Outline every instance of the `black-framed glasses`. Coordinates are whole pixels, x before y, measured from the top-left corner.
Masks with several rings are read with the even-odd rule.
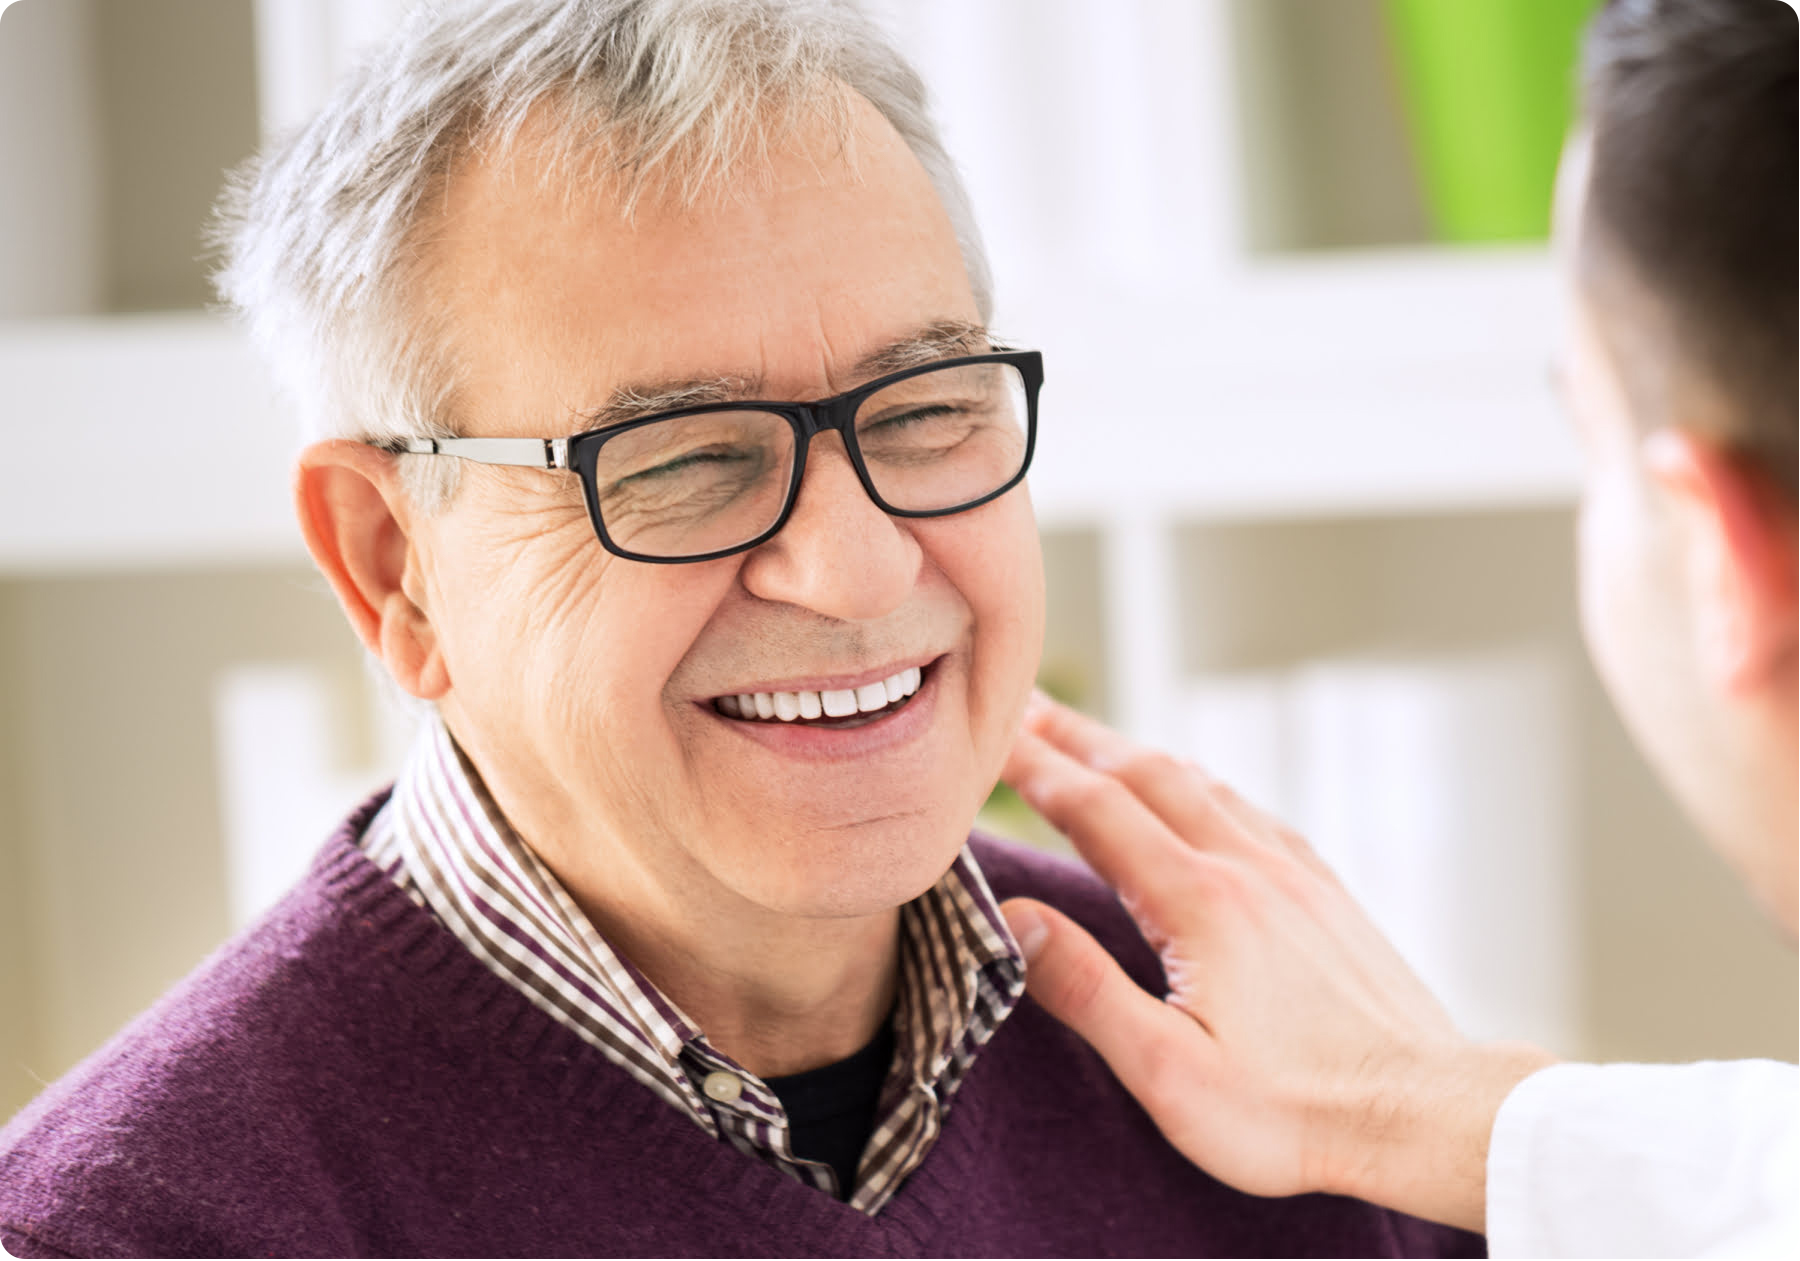
[[[703,562],[745,551],[767,541],[784,526],[798,497],[811,437],[836,430],[863,488],[876,505],[894,517],[943,517],[985,504],[1016,486],[1027,473],[1035,444],[1037,399],[1044,375],[1039,351],[1002,351],[940,360],[883,376],[842,394],[815,402],[730,401],[677,408],[560,439],[456,438],[411,440],[397,450],[410,454],[447,455],[488,464],[574,470],[580,476],[589,515],[603,546],[619,557],[653,563]]]

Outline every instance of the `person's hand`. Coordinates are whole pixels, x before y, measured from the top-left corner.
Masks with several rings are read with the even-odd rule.
[[[1112,886],[1161,960],[1171,989],[1166,999],[1142,991],[1086,932],[1055,910],[1023,898],[1002,907],[1028,959],[1028,988],[1035,999],[1091,1043],[1178,1149],[1221,1181],[1258,1196],[1324,1191],[1350,1195],[1478,1231],[1484,1218],[1486,1149],[1494,1115],[1511,1087],[1552,1058],[1534,1047],[1470,1043],[1305,841],[1190,763],[1138,747],[1100,724],[1040,696],[1029,713],[1004,773],[1004,780],[1069,839]]]

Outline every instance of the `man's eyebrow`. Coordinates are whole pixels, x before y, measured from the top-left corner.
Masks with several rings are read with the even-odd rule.
[[[754,397],[759,382],[728,376],[719,376],[634,384],[618,387],[600,408],[577,414],[588,429],[605,428],[662,412],[686,407],[727,402]]]
[[[758,398],[763,389],[761,380],[723,375],[713,377],[680,379],[629,384],[616,388],[605,404],[596,409],[576,414],[585,429],[607,428],[668,410]],[[946,358],[987,352],[991,346],[988,330],[982,325],[959,321],[941,321],[921,328],[862,357],[851,370],[855,379],[861,381]]]
[[[942,321],[924,327],[867,355],[856,364],[854,371],[860,381],[947,358],[987,352],[991,347],[989,331],[982,325],[959,321]]]

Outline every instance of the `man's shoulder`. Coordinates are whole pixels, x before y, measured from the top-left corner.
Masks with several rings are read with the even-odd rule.
[[[978,832],[970,835],[970,848],[997,901],[1028,896],[1056,908],[1087,929],[1139,983],[1161,994],[1164,983],[1160,962],[1113,891],[1080,861]]]
[[[1319,1195],[1272,1200],[1240,1193],[1213,1179],[1170,1146],[1092,1048],[1026,996],[972,1067],[945,1128],[948,1141],[937,1178],[966,1181],[1007,1225],[1007,1243],[1022,1252],[1056,1253],[1099,1224],[1113,1246],[1150,1255],[1264,1255],[1483,1256],[1481,1239],[1351,1200]],[[1085,927],[1145,989],[1160,995],[1167,989],[1159,961],[1112,890],[1083,863],[978,834],[970,839],[971,850],[997,900],[1030,896],[1055,907]]]
[[[1016,896],[1029,896],[1063,907],[1065,903],[1097,910],[1107,901],[1117,902],[1111,891],[1083,862],[1015,841],[976,831],[969,836],[969,845],[991,889],[999,901]]]

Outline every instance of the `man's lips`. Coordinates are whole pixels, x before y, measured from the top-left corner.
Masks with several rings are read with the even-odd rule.
[[[879,679],[852,686],[841,687],[777,689],[723,695],[712,700],[712,708],[726,718],[749,722],[792,723],[827,726],[850,726],[877,719],[902,708],[921,687],[926,667],[907,666]]]
[[[927,756],[926,734],[936,729],[936,708],[947,686],[954,688],[959,674],[953,654],[947,654],[917,667],[921,675],[918,690],[879,709],[838,718],[820,717],[812,721],[729,717],[710,700],[695,702],[725,732],[755,744],[787,763],[856,764],[862,773],[875,773],[870,758],[902,758],[898,764],[917,770],[917,759]],[[856,676],[815,676],[810,679],[783,680],[791,685],[804,681],[819,684],[838,682],[868,686],[869,675]],[[810,690],[844,690],[819,687]]]

